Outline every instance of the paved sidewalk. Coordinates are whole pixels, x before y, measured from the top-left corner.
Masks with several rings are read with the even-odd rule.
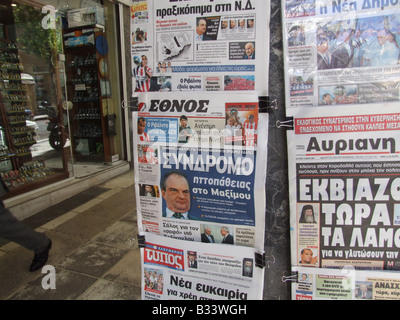
[[[47,273],[41,273],[41,269],[32,273],[28,271],[33,256],[32,252],[14,243],[0,239],[0,299],[7,300],[140,300],[140,256],[137,240],[136,205],[134,190],[134,174],[132,170],[101,184],[91,188],[73,197],[24,220],[26,224],[30,225],[40,232],[44,232],[52,239],[53,244],[47,264],[55,267],[56,273],[56,289],[43,289],[42,282]]]

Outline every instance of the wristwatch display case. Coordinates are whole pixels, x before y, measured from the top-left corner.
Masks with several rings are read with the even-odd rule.
[[[63,35],[64,51],[66,58],[67,84],[68,100],[72,102],[72,107],[70,113],[72,144],[75,160],[80,161],[94,161],[105,162],[109,161],[110,155],[110,147],[107,117],[107,105],[110,94],[108,75],[107,53],[108,49],[103,27],[98,25],[90,25],[65,29]]]

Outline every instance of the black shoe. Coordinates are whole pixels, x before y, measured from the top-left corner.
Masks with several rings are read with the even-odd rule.
[[[42,252],[34,255],[34,258],[31,265],[30,266],[29,271],[33,272],[43,267],[46,263],[48,259],[49,251],[50,250],[52,245],[52,241],[50,239],[50,242],[47,248]]]

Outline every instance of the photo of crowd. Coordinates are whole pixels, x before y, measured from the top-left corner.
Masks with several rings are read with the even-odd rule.
[[[368,67],[394,65],[398,65],[400,51],[399,47],[400,39],[400,15],[388,15],[386,16],[370,17],[341,21],[333,21],[326,23],[322,23],[317,26],[316,36],[317,52],[317,64],[318,70],[345,68]]]
[[[314,80],[312,76],[308,77],[298,76],[293,76],[295,77],[290,77],[290,96],[298,96],[313,95],[314,91]]]

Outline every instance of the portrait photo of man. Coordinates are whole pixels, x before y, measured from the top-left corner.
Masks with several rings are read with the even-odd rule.
[[[300,216],[299,223],[317,223],[316,217],[313,206],[309,204],[303,206]]]
[[[225,244],[234,244],[234,238],[232,234],[231,236],[229,229],[227,227],[223,226],[220,231],[221,234],[223,238],[222,239],[222,243]]]
[[[203,18],[199,18],[198,20],[197,18],[196,31],[196,40],[199,41],[203,41],[210,40],[210,38],[206,35],[207,27],[207,23],[205,19]]]
[[[300,259],[299,264],[314,265],[316,265],[318,262],[318,256],[314,256],[314,254],[312,250],[308,248],[305,248],[301,250],[300,255]]]
[[[243,260],[243,264],[242,275],[248,277],[252,277],[253,275],[253,259],[245,258]]]
[[[161,193],[166,203],[166,207],[163,211],[163,217],[166,217],[180,219],[189,219],[189,211],[191,202],[190,199],[190,192],[188,179],[186,177],[181,171],[177,170],[173,170],[166,173],[163,177],[161,181]]]
[[[190,268],[197,269],[197,252],[195,251],[189,251],[187,252],[188,266]]]
[[[255,59],[255,47],[254,43],[250,42],[245,45],[245,52],[244,59],[251,59],[249,60]]]
[[[214,236],[212,234],[211,228],[209,227],[205,227],[204,229],[204,233],[201,234],[201,242],[206,243],[215,243]]]
[[[151,140],[150,136],[145,132],[146,128],[146,124],[147,122],[145,118],[143,117],[139,117],[137,123],[137,134],[140,141],[143,141],[150,142]]]

